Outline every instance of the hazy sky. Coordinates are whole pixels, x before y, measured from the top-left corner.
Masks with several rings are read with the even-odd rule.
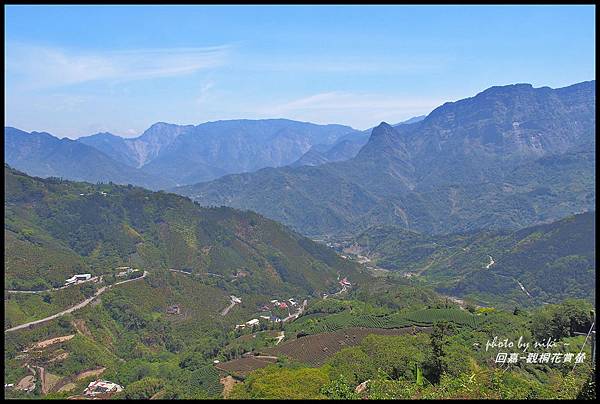
[[[27,130],[47,131],[59,137],[77,137],[105,130],[123,136],[135,136],[157,121],[191,125],[219,119],[287,118],[320,123],[341,123],[363,130],[384,121],[395,123],[426,112],[445,102],[471,96],[491,86],[526,82],[538,86],[560,87],[595,78],[595,11],[593,6],[265,6],[5,6],[5,124]]]

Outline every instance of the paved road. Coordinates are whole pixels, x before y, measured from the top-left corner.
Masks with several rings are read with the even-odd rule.
[[[296,319],[302,314],[305,309],[307,305],[307,301],[305,298],[302,305],[296,313],[290,315],[281,321],[285,322]]]
[[[230,296],[231,304],[222,310],[220,314],[223,316],[227,315],[227,313],[236,305],[234,304],[238,304],[239,299],[234,296]]]
[[[41,319],[10,328],[5,330],[5,333],[15,331],[29,327],[34,325],[43,323],[57,318],[80,309],[86,306],[105,291],[113,286],[119,285],[125,283],[142,279],[147,276],[148,272],[144,271],[143,275],[140,277],[119,282],[109,286],[105,286],[97,290],[95,294],[91,297],[70,308],[58,313],[48,317]]]
[[[176,272],[181,273],[187,275],[192,275],[192,273],[191,272],[181,271],[183,270],[178,270],[170,268],[168,270],[172,272]]]

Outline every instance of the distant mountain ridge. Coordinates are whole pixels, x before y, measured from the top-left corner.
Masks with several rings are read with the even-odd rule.
[[[44,177],[59,177],[82,181],[97,182],[134,183],[149,188],[156,188],[174,186],[176,183],[140,171],[135,168],[120,162],[101,151],[84,143],[66,138],[59,139],[45,132],[34,132],[28,133],[12,127],[5,127],[4,134],[4,141],[5,161],[10,164],[32,175]]]
[[[110,133],[99,133],[74,140],[57,138],[47,133],[43,139],[36,131],[31,135],[14,128],[5,128],[5,153],[8,163],[19,169],[41,176],[59,176],[70,179],[92,181],[111,181],[122,184],[130,183],[153,189],[164,189],[181,184],[188,184],[214,179],[227,174],[251,171],[266,167],[275,167],[291,164],[315,144],[333,144],[340,137],[357,132],[350,127],[341,125],[323,125],[280,119],[261,120],[237,120],[210,122],[198,125],[178,125],[161,122],[154,124],[137,138],[123,138]],[[80,150],[80,155],[74,155],[68,158],[60,153],[66,152],[67,146]],[[43,140],[45,149],[53,149],[52,158],[46,162],[49,154],[40,150],[39,146]]]
[[[84,137],[80,137],[77,141],[87,144],[99,150],[125,164],[139,168],[159,155],[162,150],[169,145],[182,133],[193,128],[193,125],[188,125],[182,126],[160,122],[154,124],[141,135],[136,138],[124,138],[108,133],[100,133]]]
[[[301,157],[290,165],[296,167],[305,165],[314,166],[324,164],[328,162],[334,162],[347,160],[356,156],[360,150],[368,141],[373,128],[360,132],[353,132],[339,138],[334,144],[330,145],[318,144],[313,146]],[[426,115],[420,115],[394,125],[395,126],[417,123],[425,119]]]
[[[186,130],[162,151],[161,155],[145,165],[142,169],[151,174],[166,173],[177,182],[191,183],[213,179],[229,173],[251,172],[266,167],[277,167],[286,165],[294,161],[313,145],[319,143],[331,144],[340,137],[356,130],[342,125],[322,125],[279,119],[268,120],[241,120],[209,122]],[[191,167],[199,167],[195,171],[188,169]]]
[[[517,228],[591,209],[595,206],[595,80],[557,89],[521,84],[490,88],[473,97],[441,105],[420,122],[393,127],[384,122],[373,130],[367,144],[350,160],[311,166],[268,168],[252,173],[225,176],[217,180],[175,189],[205,205],[223,205],[253,210],[286,224],[305,234],[316,236],[355,233],[377,224],[397,225],[429,234],[445,233],[483,228]]]

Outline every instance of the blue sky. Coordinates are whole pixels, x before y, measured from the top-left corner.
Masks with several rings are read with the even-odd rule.
[[[287,118],[320,123],[342,123],[362,130],[384,121],[393,123],[428,112],[443,103],[474,95],[491,86],[525,82],[538,86],[560,87],[595,78],[595,9],[589,6],[161,6],[5,6],[5,124],[27,130],[47,131],[58,136],[75,138],[104,130],[123,136],[137,136],[153,123],[160,121],[191,125],[221,119]]]

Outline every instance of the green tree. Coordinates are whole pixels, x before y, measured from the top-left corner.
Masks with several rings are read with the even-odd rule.
[[[355,391],[354,387],[350,383],[342,374],[337,379],[333,380],[325,385],[321,389],[321,393],[325,395],[329,399],[356,399],[360,398],[359,394]]]
[[[441,322],[434,324],[432,332],[430,335],[431,353],[432,351],[431,362],[430,380],[433,384],[439,382],[441,376],[448,368],[447,363],[444,358],[446,354],[445,350],[448,343],[446,337],[451,335],[453,328],[451,324],[447,322]]]
[[[157,378],[151,377],[147,377],[131,384],[127,386],[121,393],[118,398],[131,399],[137,400],[144,399],[149,399],[161,390],[165,385],[164,381]]]

